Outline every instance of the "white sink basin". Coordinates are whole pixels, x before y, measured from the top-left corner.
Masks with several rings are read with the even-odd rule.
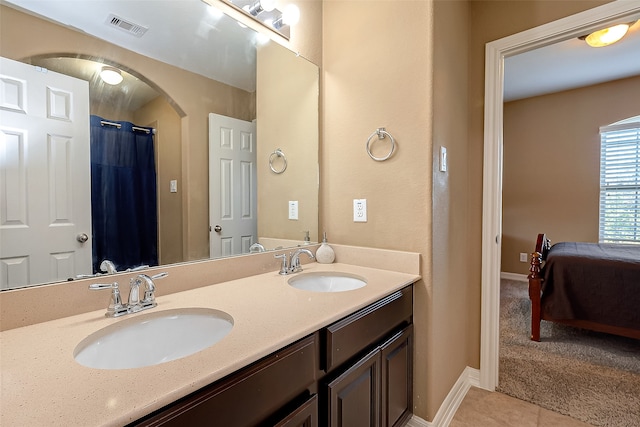
[[[77,362],[87,367],[101,369],[127,369],[155,365],[188,356],[213,345],[226,336],[233,328],[233,318],[225,312],[203,308],[187,308],[150,312],[117,322],[90,335],[81,341],[74,350],[74,357]]]
[[[340,292],[352,290],[364,287],[367,283],[365,279],[361,277],[347,273],[329,272],[311,272],[300,274],[288,280],[289,285],[298,289],[319,292]]]

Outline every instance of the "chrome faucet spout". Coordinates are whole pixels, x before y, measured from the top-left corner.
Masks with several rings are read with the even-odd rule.
[[[130,288],[128,302],[127,304],[129,313],[134,313],[142,310],[143,309],[142,305],[140,301],[140,286],[141,282],[139,277],[143,275],[139,275],[134,278],[130,279]]]
[[[294,273],[302,271],[302,266],[301,268],[299,256],[302,254],[306,254],[311,260],[315,259],[314,254],[308,249],[303,248],[299,248],[292,254],[289,267],[291,273]]]
[[[151,276],[146,275],[148,274],[140,274],[135,278],[138,283],[144,285],[144,294],[143,298],[140,302],[142,309],[146,309],[151,308],[157,306],[155,299],[155,292],[156,288],[154,280],[163,278],[168,276],[168,273],[164,272]]]
[[[281,275],[287,275],[292,273],[296,273],[302,271],[299,258],[301,254],[305,254],[311,259],[315,259],[314,254],[310,250],[303,248],[299,248],[294,252],[290,254],[290,259],[288,259],[286,253],[273,256],[278,259],[282,259],[281,267],[279,273]]]
[[[105,259],[100,265],[100,270],[106,273],[107,274],[113,274],[117,273],[117,270],[113,262],[109,260]]]

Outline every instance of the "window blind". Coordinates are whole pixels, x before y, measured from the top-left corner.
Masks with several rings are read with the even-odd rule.
[[[601,128],[600,190],[599,239],[600,243],[635,243],[640,244],[640,122],[617,124]]]

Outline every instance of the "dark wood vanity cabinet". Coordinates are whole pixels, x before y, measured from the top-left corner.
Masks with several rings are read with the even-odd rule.
[[[318,341],[317,332],[271,355],[164,408],[159,411],[132,424],[138,426],[161,426],[165,427],[202,426],[240,427],[281,425],[286,427],[313,425],[305,423],[304,418],[294,418],[291,423],[277,424],[286,421],[290,416],[300,412],[308,415],[311,420],[317,419],[317,406],[312,398],[316,388]],[[303,419],[300,423],[296,425],[297,419]]]
[[[329,373],[325,380],[321,381],[320,392],[326,400],[326,412],[319,414],[323,424],[332,427],[393,427],[403,425],[412,414],[412,350],[413,336],[412,313],[412,288],[408,287],[332,325],[325,330],[326,339],[326,365]],[[349,360],[336,369],[335,360]]]
[[[412,319],[413,291],[410,285],[373,304],[276,352],[249,366],[131,424],[137,426],[213,426],[236,427],[272,426],[281,427],[394,427],[402,425],[411,416],[412,398]]]
[[[300,406],[290,413],[287,417],[276,424],[275,427],[318,427],[318,397],[314,394],[313,396]]]

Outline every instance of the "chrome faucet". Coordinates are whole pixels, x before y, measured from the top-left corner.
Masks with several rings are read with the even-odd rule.
[[[265,249],[264,245],[263,245],[259,243],[255,243],[250,246],[249,251],[250,253],[265,252],[266,249]]]
[[[101,262],[100,266],[100,270],[105,273],[108,274],[113,274],[117,273],[117,270],[113,262],[109,260],[106,259]]]
[[[153,280],[163,278],[169,275],[165,272],[150,276],[144,274],[140,274],[135,277],[130,279],[130,288],[128,302],[123,304],[120,294],[118,282],[107,284],[92,284],[88,286],[90,290],[112,289],[109,305],[105,314],[106,317],[118,317],[126,314],[133,313],[152,308],[158,305],[155,300],[155,284]],[[144,296],[140,300],[140,285],[144,284]]]
[[[286,275],[302,271],[302,268],[300,264],[299,256],[303,253],[307,255],[311,259],[315,259],[314,255],[309,249],[299,248],[294,252],[290,254],[290,260],[287,259],[287,254],[274,255],[275,258],[282,259],[281,267],[279,273],[281,275]]]
[[[74,278],[79,279],[91,278],[105,275],[109,275],[118,273],[117,269],[112,261],[105,259],[100,265],[100,271],[93,274],[79,274]],[[128,268],[121,272],[134,272],[147,269],[151,266],[147,265],[141,265],[136,267]]]

